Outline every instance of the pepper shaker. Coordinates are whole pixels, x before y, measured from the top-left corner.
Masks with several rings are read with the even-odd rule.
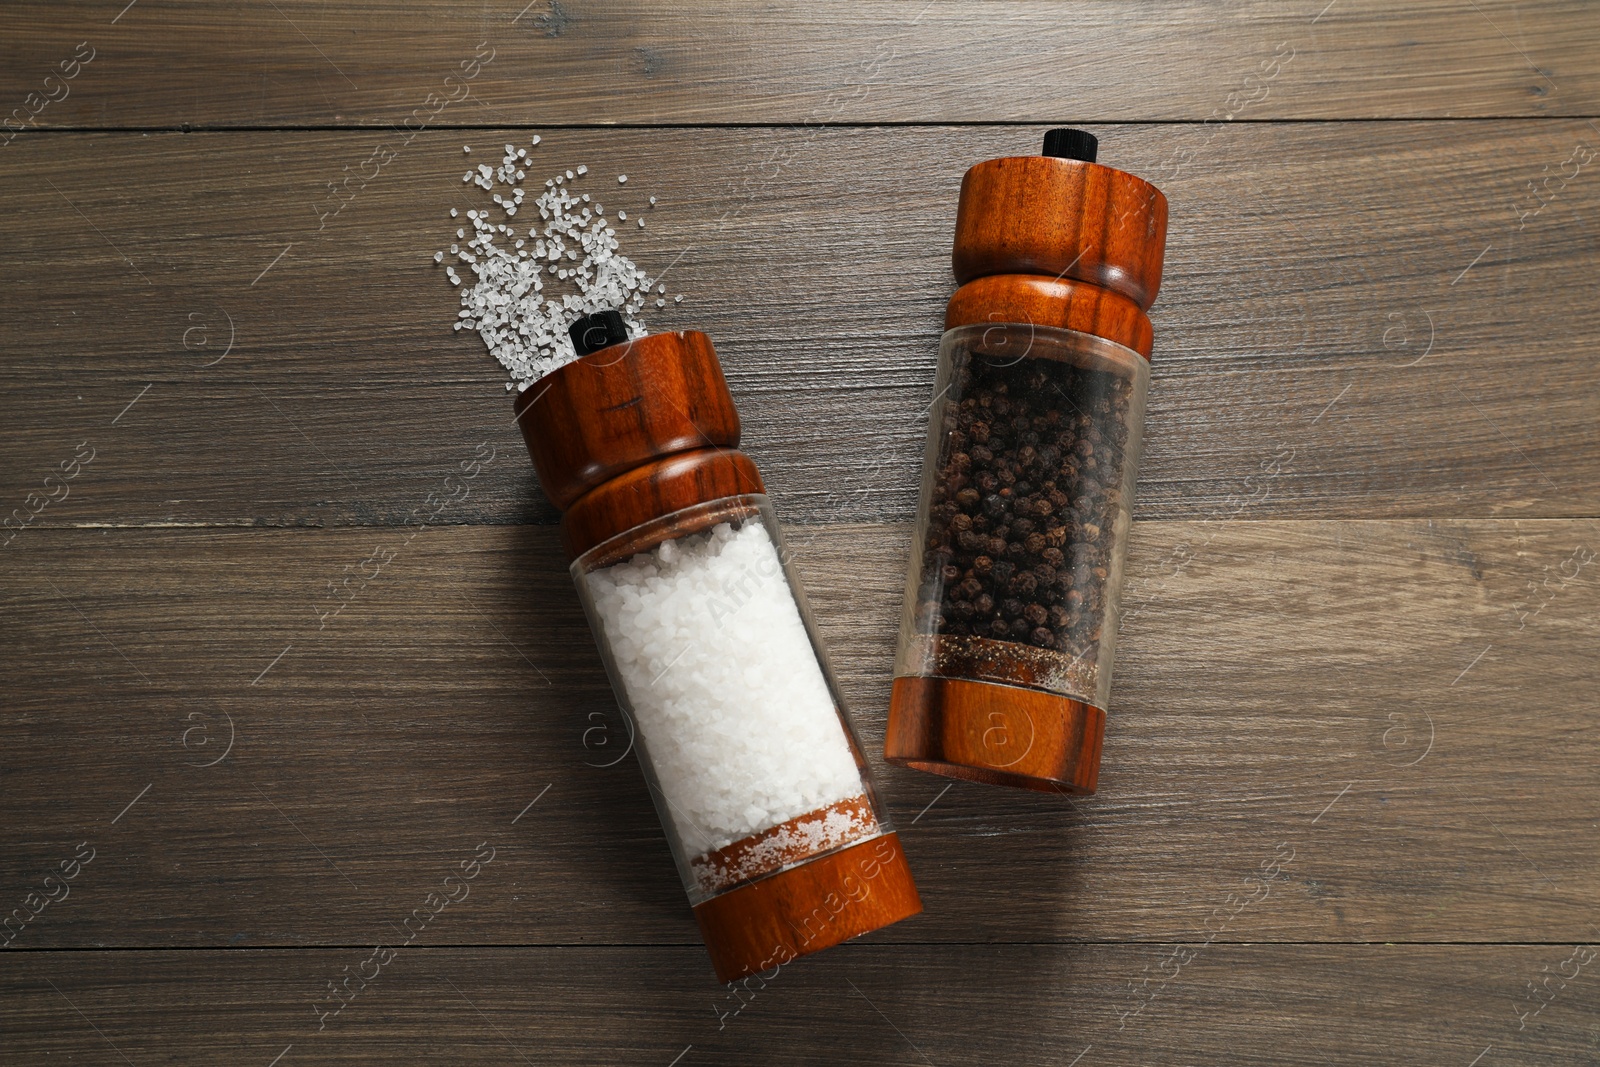
[[[952,261],[959,289],[949,302],[939,358],[886,739],[886,758],[895,763],[953,777],[1045,791],[1087,794],[1096,790],[1153,336],[1147,313],[1160,285],[1167,218],[1166,197],[1139,177],[1095,163],[1098,141],[1085,131],[1057,129],[1045,134],[1043,155],[994,159],[973,166],[962,180]]]
[[[561,534],[574,579],[619,703],[634,723],[640,761],[717,975],[727,983],[914,915],[922,909],[904,855],[856,740],[756,467],[739,449],[740,421],[709,337],[694,331],[629,338],[620,314],[604,311],[578,319],[569,332],[579,357],[519,394],[514,407],[541,484],[562,512]]]

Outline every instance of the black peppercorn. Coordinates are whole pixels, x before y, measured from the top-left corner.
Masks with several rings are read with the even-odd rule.
[[[1114,519],[1122,501],[1120,489],[1130,395],[1125,381],[1108,373],[1053,360],[984,359],[978,352],[959,366],[948,401],[935,407],[942,424],[941,453],[932,486],[925,534],[919,628],[954,636],[1031,645],[1040,654],[1063,657],[1062,669],[1074,675],[1093,662],[1102,621],[1102,592],[1108,573]]]

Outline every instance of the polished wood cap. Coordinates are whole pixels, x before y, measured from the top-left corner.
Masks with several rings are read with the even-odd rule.
[[[1093,794],[1097,785],[1105,718],[1103,709],[1068,697],[1032,689],[964,679],[936,677],[898,677],[893,682],[884,757],[895,764],[955,778],[1042,791],[1082,795]]]
[[[725,983],[775,969],[785,963],[920,913],[923,908],[896,834],[892,832],[836,851],[718,895],[693,908],[718,978]]]
[[[673,454],[624,472],[578,498],[564,514],[561,526],[562,541],[569,558],[574,560],[595,547],[646,522],[703,503],[730,497],[766,493],[758,468],[744,453],[733,449],[702,449]],[[596,565],[608,565],[647,549],[654,544],[619,545]],[[697,531],[686,527],[664,531],[655,542]],[[706,522],[726,521],[709,515],[699,528],[708,528]]]
[[[959,284],[992,274],[1037,274],[1049,278],[1081,281],[1120,293],[1145,311],[1155,302],[1161,279],[1167,221],[1167,201],[1158,188],[1131,174],[1095,163],[1042,156],[994,158],[968,169],[961,186],[952,264]]]
[[[557,507],[566,510],[586,492],[628,470],[675,453],[698,449],[737,448],[740,436],[740,421],[710,339],[702,332],[690,331],[650,335],[598,350],[547,375],[516,397],[514,410],[545,493]]]
[[[1112,290],[1084,283],[1025,274],[1001,274],[982,276],[964,284],[947,304],[945,328],[987,323],[1021,323],[1072,330],[1105,338],[1136,352],[1148,360],[1153,348],[1153,330],[1147,313],[1134,301]]]

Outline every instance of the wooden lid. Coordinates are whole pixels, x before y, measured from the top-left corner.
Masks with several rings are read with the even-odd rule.
[[[1066,329],[1099,336],[1132,350],[1149,360],[1153,346],[1153,333],[1149,317],[1135,302],[1117,292],[1094,285],[1027,274],[998,274],[977,278],[963,285],[948,302],[945,329],[977,323],[1020,323]]]
[[[738,447],[740,421],[709,337],[697,331],[650,335],[595,351],[542,378],[515,399],[516,415],[544,491],[556,506],[564,511],[588,491],[628,470],[675,453],[697,449]]]
[[[741,451],[730,449],[701,449],[673,454],[627,471],[584,494],[564,514],[561,526],[563,546],[572,561],[606,542],[655,519],[682,512],[699,504],[765,493],[765,488],[756,465]],[[605,558],[585,562],[586,567],[611,565],[666,540],[703,530],[728,519],[727,512],[753,511],[750,506],[733,499],[726,509],[712,509],[696,516],[687,514],[664,524],[647,537],[624,538],[598,555]]]
[[[770,970],[801,957],[922,912],[922,905],[896,834],[890,832],[719,894],[693,908],[719,980],[725,983]]]
[[[1155,186],[1133,175],[1088,161],[1042,156],[996,158],[970,168],[962,181],[952,264],[959,283],[994,274],[1028,274],[1086,282],[1123,295],[1145,311],[1153,304],[1160,286],[1167,219],[1167,200]]]
[[[1104,710],[1074,699],[1042,691],[973,680],[938,677],[898,677],[893,684],[884,756],[892,763],[946,776],[993,784],[1075,795],[1093,794],[1097,785],[1105,718]]]

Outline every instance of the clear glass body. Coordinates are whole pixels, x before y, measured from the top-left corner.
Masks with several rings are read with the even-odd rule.
[[[942,339],[896,669],[897,676],[938,676],[981,680],[1044,690],[1107,708],[1121,582],[1148,380],[1148,361],[1131,350],[1090,334],[1028,324],[975,324],[948,330]]]
[[[619,703],[634,723],[640,761],[692,903],[891,830],[842,702],[766,496],[748,494],[705,503],[640,525],[588,551],[571,568]]]

